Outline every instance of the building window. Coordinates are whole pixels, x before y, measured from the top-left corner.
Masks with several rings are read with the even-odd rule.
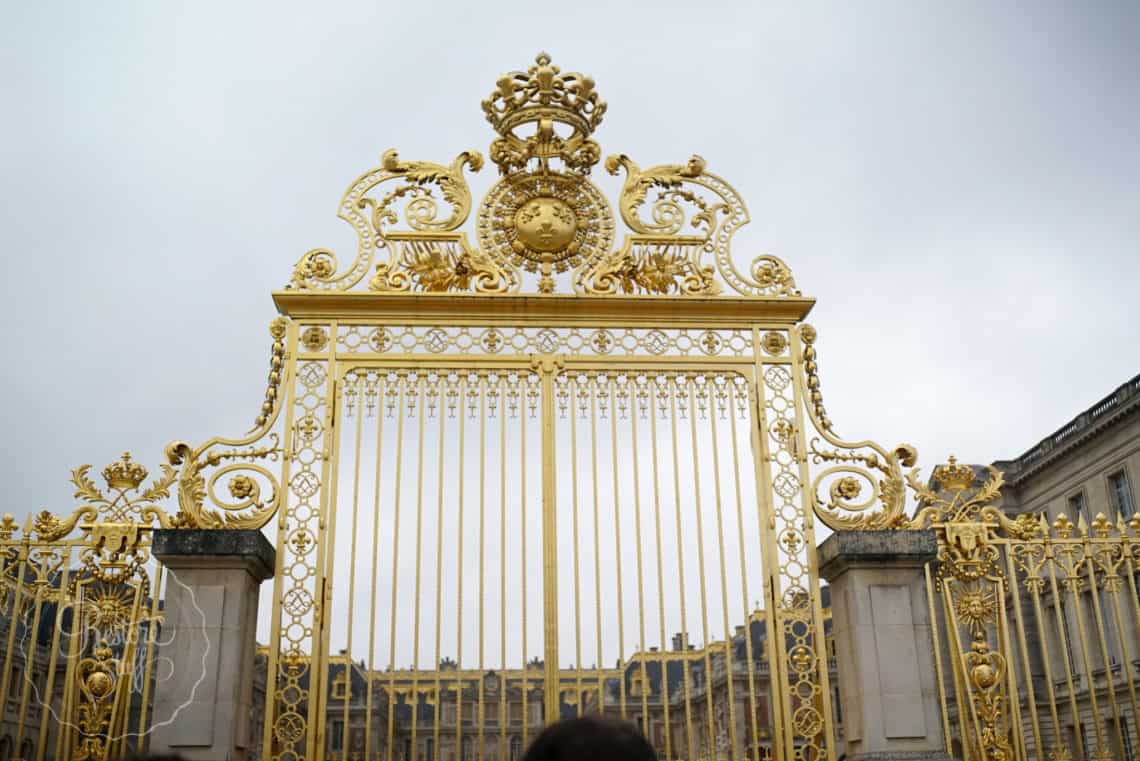
[[[473,761],[475,756],[474,749],[474,742],[470,736],[463,736],[461,748],[462,748],[461,757],[462,761]]]
[[[1124,469],[1109,475],[1110,492],[1118,515],[1124,518],[1130,518],[1135,512],[1129,481]]]
[[[512,735],[509,741],[509,761],[519,761],[522,754],[522,744],[521,737],[517,735]]]
[[[433,739],[428,739],[426,742],[426,757],[427,761],[432,761],[435,757],[435,748]]]
[[[1129,759],[1133,759],[1133,753],[1132,740],[1129,727],[1128,722],[1126,717],[1120,717],[1120,726],[1121,742],[1125,751],[1125,758]]]
[[[333,687],[333,698],[343,700],[347,698],[347,689],[348,677],[347,672],[334,678]]]
[[[329,745],[331,751],[338,752],[343,750],[344,732],[344,726],[343,721],[335,720],[330,725]]]
[[[1076,523],[1082,514],[1087,516],[1087,505],[1083,491],[1071,495],[1068,499],[1069,510],[1071,519]]]

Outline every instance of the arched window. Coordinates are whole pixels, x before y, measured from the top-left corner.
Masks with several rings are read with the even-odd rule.
[[[474,744],[472,738],[469,736],[464,736],[462,742],[462,761],[474,761],[475,756],[474,751]]]
[[[522,744],[521,737],[517,735],[511,735],[509,742],[509,761],[519,761],[522,754]]]
[[[10,761],[12,753],[12,739],[6,735],[2,738],[0,738],[0,761]]]
[[[34,759],[34,748],[33,743],[30,739],[26,739],[21,745],[21,759]]]

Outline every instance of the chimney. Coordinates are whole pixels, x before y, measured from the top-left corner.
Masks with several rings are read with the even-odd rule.
[[[687,649],[687,636],[683,633],[678,632],[672,637],[673,651],[683,651]]]
[[[743,637],[745,633],[745,626],[741,625],[737,625],[735,628],[735,636],[739,637]]]

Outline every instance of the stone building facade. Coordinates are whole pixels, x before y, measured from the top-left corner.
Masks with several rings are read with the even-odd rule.
[[[362,663],[343,657],[330,660],[324,743],[326,761],[372,761],[388,759],[388,737],[392,737],[391,761],[518,761],[526,745],[545,725],[542,663],[535,660],[524,670],[459,670],[454,662],[445,659],[438,670],[369,672]],[[562,670],[560,717],[597,713],[634,723],[650,740],[661,759],[726,759],[735,757],[761,761],[771,758],[773,724],[769,664],[764,654],[766,627],[762,610],[752,613],[748,626],[737,626],[729,642],[714,642],[706,649],[691,645],[684,634],[675,634],[669,651],[650,648],[614,668]],[[837,673],[827,617],[829,664],[833,709],[842,739],[842,708],[838,703]],[[366,754],[366,724],[371,723],[371,737]],[[465,685],[461,693],[453,688],[458,680]]]

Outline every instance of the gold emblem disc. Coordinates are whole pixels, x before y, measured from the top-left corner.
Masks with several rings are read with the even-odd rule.
[[[505,176],[489,190],[479,208],[478,235],[481,249],[492,257],[532,272],[566,271],[570,268],[593,263],[612,250],[614,235],[613,214],[608,202],[598,189],[583,175],[548,171]]]
[[[527,201],[517,212],[515,218],[516,233],[519,240],[515,250],[528,247],[542,253],[549,253],[567,249],[573,245],[577,224],[577,218],[572,208],[565,201],[551,197],[538,197]]]

